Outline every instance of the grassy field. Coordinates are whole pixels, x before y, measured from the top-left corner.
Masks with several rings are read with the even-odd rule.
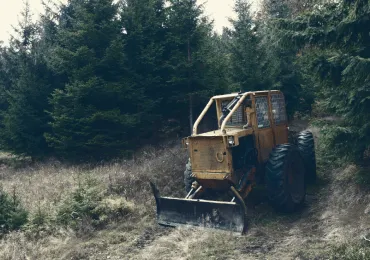
[[[179,146],[169,144],[166,149],[147,148],[139,152],[133,160],[125,160],[93,165],[67,166],[57,161],[34,164],[27,160],[2,154],[0,177],[3,189],[10,194],[15,194],[29,214],[29,222],[21,230],[12,232],[2,237],[0,241],[0,259],[209,259],[370,259],[370,243],[367,239],[370,232],[370,194],[367,188],[367,177],[370,173],[353,165],[342,167],[333,167],[323,158],[319,158],[319,180],[317,185],[308,188],[307,201],[304,209],[292,215],[279,215],[265,201],[250,210],[250,230],[245,236],[224,231],[188,228],[166,228],[158,226],[155,221],[155,204],[148,181],[153,180],[164,195],[184,197],[183,184],[183,169],[188,157]]]
[[[183,196],[182,184],[183,180],[183,165],[186,160],[186,153],[177,146],[165,150],[155,149],[150,147],[139,152],[136,160],[110,162],[106,164],[96,165],[67,166],[55,161],[37,164],[32,164],[26,160],[2,154],[0,179],[3,189],[10,194],[15,194],[29,213],[30,223],[21,230],[7,235],[1,240],[0,259],[74,259],[89,258],[101,259],[99,255],[93,256],[98,251],[103,251],[101,247],[124,242],[130,247],[130,243],[139,245],[146,242],[146,230],[158,229],[154,223],[155,215],[155,202],[152,196],[149,184],[150,180],[155,182],[164,194],[176,196]],[[99,221],[94,220],[88,210],[100,211]],[[65,216],[65,212],[73,214],[73,210],[77,212],[75,217]],[[77,200],[78,195],[83,199]]]

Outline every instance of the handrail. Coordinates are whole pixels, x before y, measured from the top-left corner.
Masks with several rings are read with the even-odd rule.
[[[193,132],[192,135],[196,135],[197,133],[197,129],[199,124],[213,103],[214,102],[214,98],[211,98],[210,100],[194,124],[193,128]]]
[[[251,92],[247,92],[243,94],[243,95],[236,105],[234,107],[228,114],[227,116],[222,123],[221,128],[220,128],[222,133],[224,133],[226,124],[234,113],[240,106],[243,102],[247,96],[251,94]],[[197,133],[198,127],[201,121],[209,109],[212,105],[217,96],[210,99],[210,100],[199,116],[194,124],[193,128],[193,132],[192,135],[197,135]]]

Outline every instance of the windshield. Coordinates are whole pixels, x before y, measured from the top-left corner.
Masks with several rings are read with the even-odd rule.
[[[244,101],[234,112],[226,123],[226,126],[231,127],[243,127],[243,128],[248,126],[248,109],[251,109],[252,104],[251,99],[250,97],[247,97]],[[236,105],[236,101],[238,101],[238,97],[236,97],[236,98],[228,100],[223,100],[221,103],[222,116],[220,120],[222,124],[222,121],[231,111],[235,106]]]
[[[227,121],[226,126],[242,126],[246,124],[247,123],[246,119],[244,106],[242,105],[233,113],[229,121]],[[222,108],[225,108],[231,101],[232,100],[227,100],[222,102]]]

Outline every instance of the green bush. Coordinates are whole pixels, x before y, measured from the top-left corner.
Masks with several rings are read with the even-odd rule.
[[[39,238],[45,235],[48,235],[55,231],[56,226],[54,225],[52,217],[48,214],[48,210],[47,210],[39,205],[36,211],[34,212],[30,212],[28,221],[27,225],[25,225],[24,229],[28,237],[35,238]]]
[[[20,229],[23,225],[27,223],[27,219],[28,215],[27,211],[22,207],[16,195],[15,190],[12,196],[10,196],[6,193],[0,187],[0,235],[10,231]]]
[[[134,205],[120,197],[106,196],[106,189],[95,180],[87,179],[68,197],[63,201],[57,213],[56,219],[58,223],[72,228],[79,231],[85,232],[106,224],[110,221],[117,220],[133,212],[134,210]]]

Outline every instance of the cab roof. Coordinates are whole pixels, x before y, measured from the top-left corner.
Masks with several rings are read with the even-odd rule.
[[[281,91],[277,90],[267,90],[263,91],[253,91],[241,93],[244,95],[250,94],[255,95],[261,95],[266,94],[266,96],[269,92],[272,93],[281,93]],[[233,98],[239,95],[240,94],[236,92],[234,93],[222,95],[217,95],[213,97],[211,98],[215,100],[218,99],[228,99]]]

